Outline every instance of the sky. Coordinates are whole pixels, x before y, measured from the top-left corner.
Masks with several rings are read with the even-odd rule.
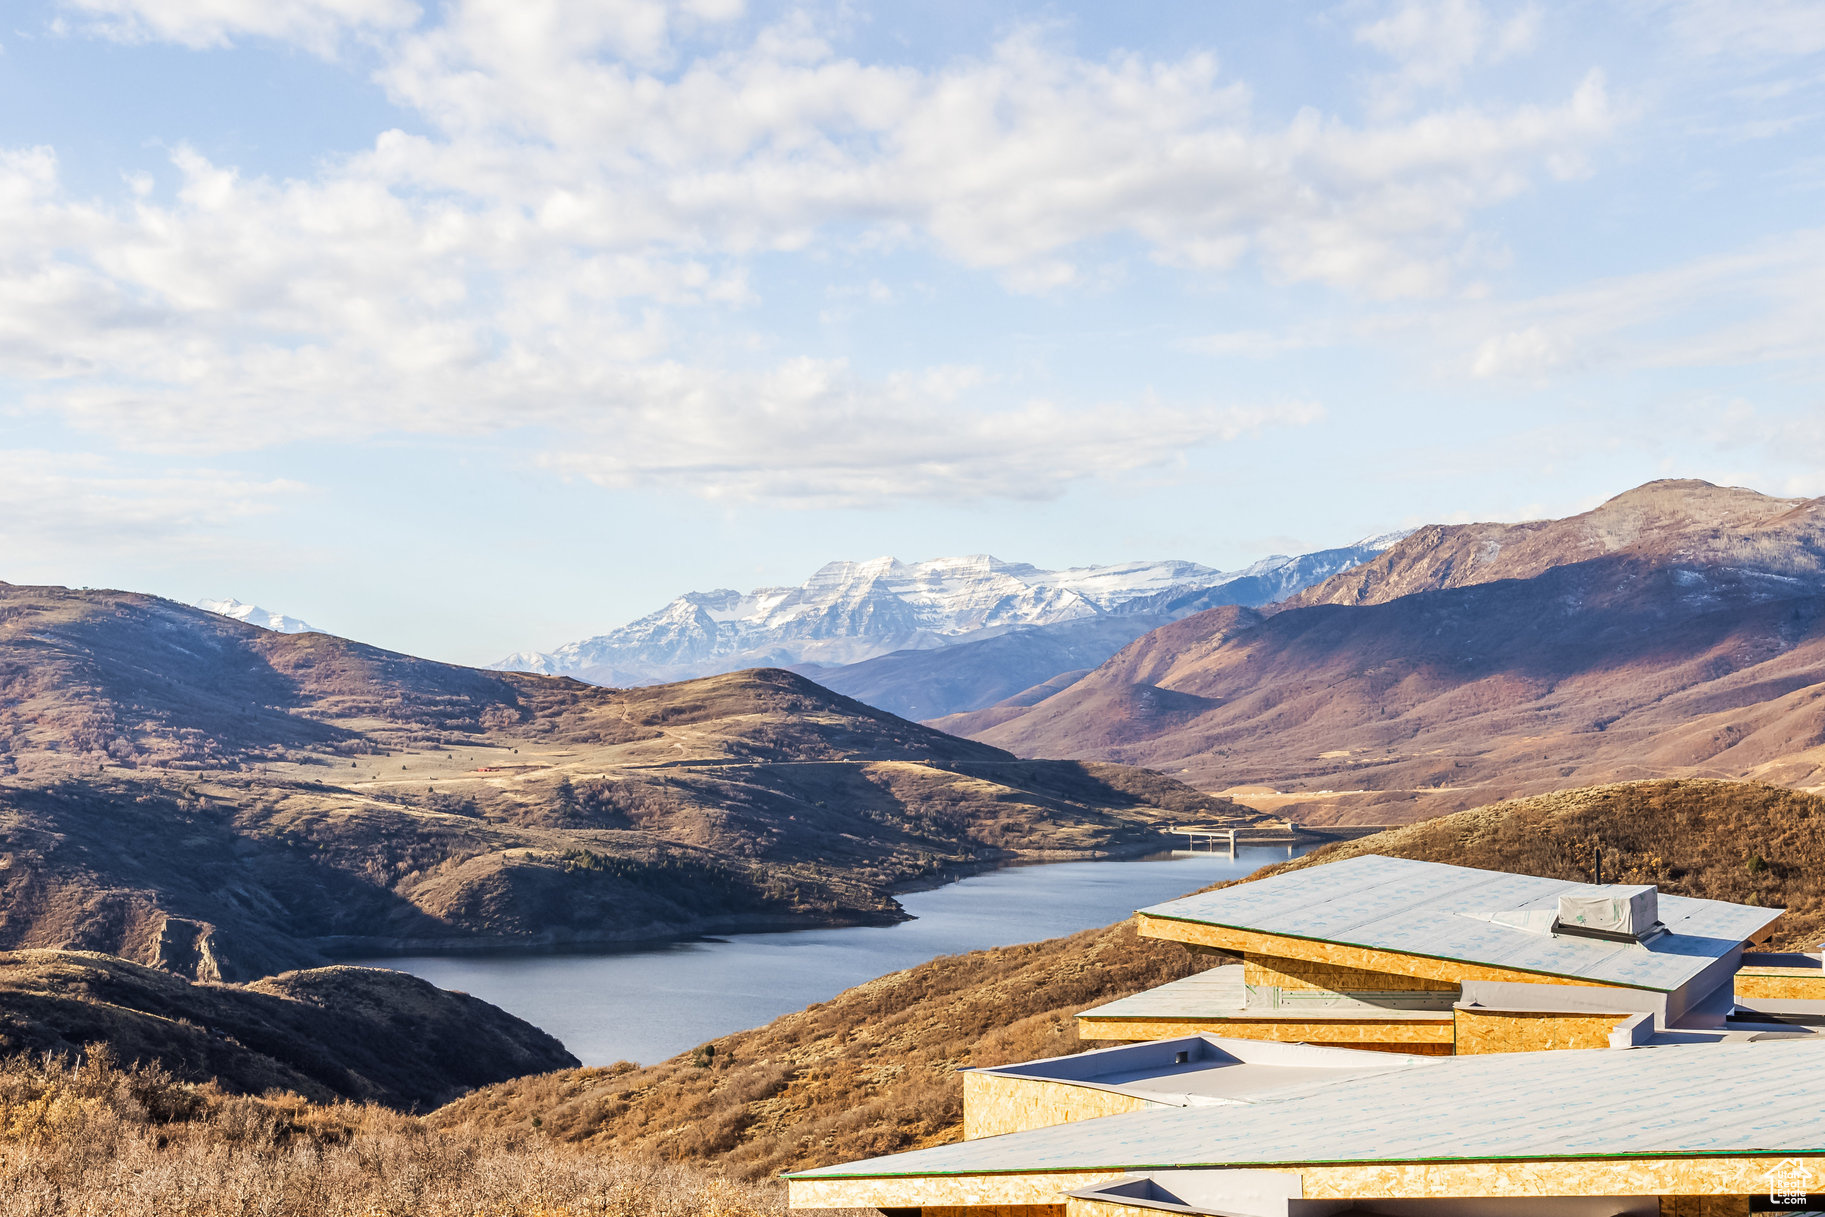
[[[1228,568],[1423,523],[1568,515],[1654,477],[1696,477],[1791,496],[1825,494],[1825,9],[1818,0],[1637,0],[1508,4],[1458,0],[1067,3],[676,0],[11,0],[0,8],[0,580],[250,600],[346,636],[474,664],[603,632],[692,589],[798,583],[827,560],[986,554],[1053,567],[1172,557]]]

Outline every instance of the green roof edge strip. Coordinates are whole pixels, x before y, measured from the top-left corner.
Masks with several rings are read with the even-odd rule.
[[[1740,1158],[1825,1156],[1825,1146],[1809,1149],[1702,1151],[1665,1151],[1601,1154],[1572,1154],[1549,1157],[1534,1155],[1361,1159],[1226,1162],[1221,1164],[1200,1162],[1095,1164],[1060,1167],[962,1170],[938,1170],[809,1175],[803,1171],[781,1174],[782,1179],[858,1179],[1060,1174],[1107,1170],[1243,1169],[1383,1165],[1418,1165],[1528,1162],[1545,1163],[1611,1160],[1646,1161],[1706,1158]]]
[[[1287,932],[1265,930],[1207,919],[1163,914],[1138,909],[1136,915],[1168,921],[1230,929],[1236,931],[1317,943],[1324,943],[1454,963],[1466,963],[1535,975],[1590,981],[1591,978],[1574,973],[1545,971],[1540,969],[1470,960],[1452,956],[1437,955],[1420,951],[1402,950],[1336,938],[1322,938]],[[1659,993],[1671,993],[1676,990],[1617,981],[1596,982],[1596,987],[1619,987]]]

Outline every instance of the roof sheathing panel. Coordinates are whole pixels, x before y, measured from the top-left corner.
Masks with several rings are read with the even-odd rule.
[[[1660,991],[1673,992],[1777,918],[1781,911],[1666,895],[1660,897],[1660,917],[1669,930],[1644,944],[1538,933],[1482,920],[1476,915],[1555,908],[1560,893],[1601,890],[1592,885],[1404,859],[1367,855],[1194,895],[1141,910],[1154,917]]]
[[[795,1178],[861,1177],[1332,1164],[1825,1154],[1825,1040],[1503,1054],[1439,1058],[1389,1074],[1352,1078],[1238,1106],[1161,1109],[1074,1123],[796,1173]],[[1567,1096],[1601,1098],[1600,1109]]]

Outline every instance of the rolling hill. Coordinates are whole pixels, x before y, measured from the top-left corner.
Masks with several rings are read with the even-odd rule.
[[[717,930],[897,920],[896,886],[1022,857],[1081,857],[1156,846],[1160,821],[1176,814],[1253,823],[1261,817],[1147,772],[1103,764],[1033,762],[895,718],[778,669],[630,690],[433,663],[320,634],[280,634],[156,598],[127,593],[0,585],[0,948],[65,947],[102,951],[199,978],[248,978],[356,953],[654,939]]]
[[[402,973],[376,969],[333,967],[284,973],[246,986],[202,984],[100,953],[41,951],[0,952],[0,1054],[81,1056],[91,1044],[105,1044],[116,1060],[157,1065],[185,1082],[214,1083],[234,1094],[257,1095],[281,1089],[320,1103],[348,1100],[417,1111],[447,1103],[473,1087],[577,1064],[560,1042],[533,1026],[469,995],[448,992]]]
[[[1617,780],[1671,776],[1754,778],[1805,787],[1825,780],[1825,502],[1781,499],[1696,482],[1652,483],[1564,521],[1422,528],[1363,567],[1340,574],[1267,611],[1223,607],[1175,622],[1138,639],[1084,678],[1045,698],[1024,698],[932,724],[1024,754],[1073,756],[1147,766],[1310,823],[1397,823],[1506,797]]]

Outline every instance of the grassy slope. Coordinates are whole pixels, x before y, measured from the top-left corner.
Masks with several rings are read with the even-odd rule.
[[[700,1050],[651,1067],[571,1070],[483,1089],[433,1116],[435,1122],[529,1131],[535,1118],[546,1133],[620,1155],[676,1161],[713,1160],[739,1174],[757,1178],[788,1167],[841,1161],[953,1140],[962,1120],[957,1068],[1024,1060],[1078,1050],[1074,1012],[1107,998],[1150,988],[1209,966],[1178,945],[1141,940],[1126,923],[1050,941],[944,957],[846,991],[830,1001],[714,1042],[709,1055]]]
[[[1262,876],[1368,853],[1590,881],[1596,849],[1601,847],[1605,882],[1653,883],[1670,893],[1787,909],[1773,938],[1779,948],[1816,950],[1825,937],[1825,797],[1766,784],[1691,780],[1612,784],[1506,802],[1323,847],[1309,855],[1264,869]]]
[[[1083,1008],[1190,973],[1205,965],[1177,945],[1138,939],[1125,924],[1045,942],[940,959],[845,992],[832,1001],[717,1041],[708,1063],[692,1053],[644,1070],[586,1069],[520,1079],[474,1092],[433,1119],[528,1131],[536,1117],[551,1135],[625,1153],[672,1160],[715,1159],[752,1176],[952,1140],[960,1133],[960,1086],[953,1069],[1075,1051],[1080,1046],[1070,1017]],[[1708,781],[1657,781],[1573,791],[1476,809],[1323,849],[1257,873],[1264,875],[1366,852],[1578,879],[1588,879],[1594,841],[1601,838],[1606,880],[1659,882],[1667,892],[1789,907],[1776,943],[1813,946],[1825,930],[1825,798],[1772,786]]]
[[[577,1063],[558,1041],[537,1028],[473,997],[443,990],[398,972],[339,967],[288,973],[246,986],[199,984],[106,955],[52,951],[0,952],[0,1053],[75,1055],[90,1043],[105,1043],[119,1060],[153,1063],[190,1082],[212,1081],[234,1093],[257,1094],[283,1089],[319,1102],[354,1100],[405,1109],[423,1109],[447,1102],[473,1087]]]
[[[650,1165],[582,1153],[549,1141],[472,1129],[436,1130],[417,1118],[369,1105],[316,1106],[293,1096],[231,1097],[215,1086],[187,1084],[156,1068],[123,1068],[103,1053],[81,1063],[21,1057],[0,1060],[0,1217],[106,1213],[114,1217],[245,1217],[371,1217],[379,1213],[421,1217],[748,1217],[783,1215],[784,1187],[740,1183],[704,1167]]]
[[[322,635],[281,636],[145,595],[0,585],[0,889],[0,947],[81,947],[204,977],[248,977],[324,960],[324,952],[639,939],[710,930],[894,920],[895,885],[1020,856],[1097,854],[1157,841],[1158,821],[1176,813],[1246,822],[1257,816],[1153,774],[1115,766],[1026,761],[889,716],[783,671],[762,670],[636,690],[608,690],[567,680],[450,667]]]

